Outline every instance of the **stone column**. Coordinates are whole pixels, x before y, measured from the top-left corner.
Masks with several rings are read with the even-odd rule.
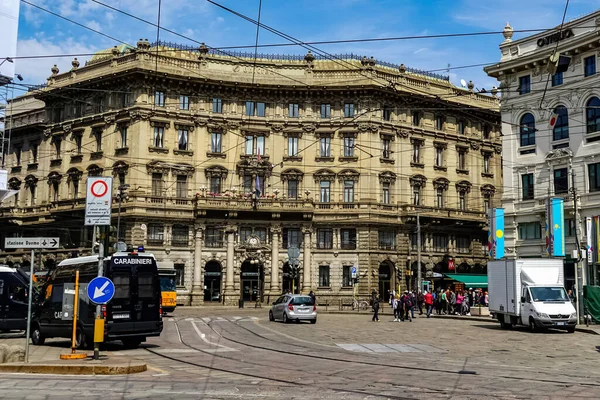
[[[303,264],[303,279],[302,292],[309,292],[311,289],[311,237],[312,228],[306,228],[303,230],[304,236]]]
[[[272,238],[271,247],[272,245],[271,262],[271,276],[270,291],[271,295],[280,295],[279,276],[279,257],[278,259],[279,251],[279,236],[281,232],[281,227],[275,226],[271,228]]]
[[[200,225],[195,226],[194,247],[194,261],[193,280],[191,302],[193,306],[203,305],[204,296],[201,264],[202,262],[202,251],[204,235],[204,226]]]
[[[236,228],[232,226],[228,226],[226,229],[227,244],[226,263],[226,281],[224,293],[224,299],[226,305],[231,305],[235,304],[235,299],[238,297],[235,295],[234,278],[234,237]]]

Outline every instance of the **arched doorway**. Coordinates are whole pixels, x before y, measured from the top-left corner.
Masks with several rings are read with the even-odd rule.
[[[240,297],[245,301],[257,301],[258,298],[262,301],[264,282],[263,266],[259,263],[251,263],[248,259],[242,264],[241,271]]]
[[[393,267],[391,263],[386,261],[381,263],[379,267],[379,286],[378,291],[380,299],[387,301],[389,300],[390,292],[392,289]]]
[[[204,302],[221,302],[222,268],[221,264],[217,261],[213,260],[206,263],[205,267],[204,282]]]

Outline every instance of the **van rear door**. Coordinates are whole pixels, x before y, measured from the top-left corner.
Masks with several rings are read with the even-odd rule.
[[[9,330],[25,330],[26,326],[28,309],[28,285],[17,276],[16,274],[4,274],[3,278],[1,294],[0,295],[3,299],[0,303],[2,304],[2,309],[0,309],[0,317],[3,321],[3,325],[2,329]]]
[[[156,263],[136,266],[137,285],[136,306],[136,329],[143,331],[152,330],[156,329],[156,324],[160,319],[160,282],[157,270]]]

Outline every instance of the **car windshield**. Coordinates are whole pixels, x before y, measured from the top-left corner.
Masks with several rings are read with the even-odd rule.
[[[539,302],[557,301],[564,302],[569,301],[568,297],[563,287],[531,287],[530,289],[532,297],[534,301]]]
[[[168,277],[160,277],[160,279],[161,291],[165,292],[170,291],[176,291],[176,287],[174,278]]]
[[[292,299],[291,304],[294,305],[312,305],[312,300],[310,297],[306,296],[301,296],[303,297],[296,297]]]

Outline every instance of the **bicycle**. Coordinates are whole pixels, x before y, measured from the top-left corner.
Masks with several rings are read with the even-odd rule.
[[[352,308],[354,310],[367,310],[367,309],[369,305],[367,301],[360,301],[356,299],[353,299]]]

